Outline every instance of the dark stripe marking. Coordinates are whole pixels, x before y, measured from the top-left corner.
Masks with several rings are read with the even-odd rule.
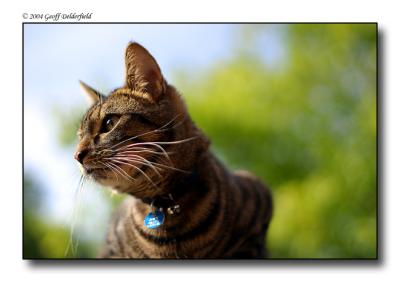
[[[258,221],[257,212],[260,209],[261,203],[259,190],[254,187],[251,187],[254,192],[253,196],[255,197],[255,208],[253,214],[252,219],[248,225],[237,233],[232,235],[231,239],[230,239],[225,248],[223,253],[225,253],[229,251],[231,247],[235,245],[237,238],[242,238],[247,236],[245,235],[249,235],[250,229],[251,231],[253,227],[256,223]],[[243,186],[242,189],[244,189]]]

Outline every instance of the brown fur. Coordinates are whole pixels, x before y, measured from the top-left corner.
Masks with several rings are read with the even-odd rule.
[[[195,125],[188,115],[185,104],[175,88],[166,82],[156,61],[143,47],[136,43],[131,43],[126,50],[126,84],[105,97],[85,84],[83,86],[94,103],[83,119],[79,132],[80,140],[77,150],[76,158],[81,162],[85,175],[89,176],[99,183],[129,195],[113,216],[107,237],[107,242],[100,256],[107,258],[261,258],[266,256],[265,239],[266,233],[272,214],[272,198],[270,192],[257,178],[246,172],[229,172],[209,150],[209,141]],[[154,208],[163,208],[166,216],[164,224],[154,230],[143,226],[143,219],[151,211],[150,202]],[[132,162],[136,168],[125,161],[116,162],[119,150],[123,156],[135,154],[142,162]],[[127,145],[147,147],[149,150],[128,153],[124,151]],[[172,215],[165,212],[168,207],[179,203],[181,211]],[[106,131],[104,125],[111,116],[113,122]],[[152,169],[148,161],[162,165]],[[166,142],[159,144],[162,148],[149,144],[149,142]],[[168,157],[163,153],[162,149],[168,152]],[[180,140],[186,141],[173,143]]]

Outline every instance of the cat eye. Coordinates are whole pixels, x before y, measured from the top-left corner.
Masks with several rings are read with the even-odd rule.
[[[102,129],[101,127],[101,132],[103,133],[111,131],[118,122],[120,117],[117,115],[111,114],[113,115],[107,115],[103,120]]]

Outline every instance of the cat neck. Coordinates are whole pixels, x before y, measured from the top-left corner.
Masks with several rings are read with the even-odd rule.
[[[188,192],[188,190],[192,189],[198,185],[199,181],[199,177],[198,168],[194,166],[194,169],[188,174],[178,178],[178,180],[175,180],[174,183],[172,181],[167,184],[171,187],[165,187],[167,192],[161,194],[154,197],[145,197],[140,200],[147,205],[153,205],[154,207],[167,209],[167,208],[172,206],[178,204],[180,199]]]
[[[169,233],[177,233],[181,232],[181,226],[191,225],[192,220],[198,221],[204,220],[209,214],[208,210],[213,208],[217,205],[219,194],[219,182],[217,174],[223,167],[220,166],[218,160],[214,157],[212,153],[208,151],[198,160],[192,168],[190,174],[185,175],[178,179],[174,178],[174,182],[169,182],[168,192],[172,195],[172,201],[168,193],[149,198],[140,198],[133,196],[136,199],[132,201],[131,216],[138,226],[142,226],[144,218],[152,211],[159,210],[163,212],[165,216],[165,221],[162,225],[161,231]],[[192,218],[191,215],[193,214],[199,215]],[[173,210],[178,205],[178,211]]]
[[[204,189],[202,178],[203,173],[207,168],[212,157],[211,152],[206,152],[194,163],[192,167],[188,173],[176,172],[168,178],[168,180],[164,182],[160,188],[163,192],[157,195],[150,197],[138,197],[134,194],[130,195],[141,200],[142,204],[149,206],[152,205],[157,208],[167,208],[177,204],[182,204],[185,199],[188,198],[188,194],[193,194],[203,193],[200,190]]]

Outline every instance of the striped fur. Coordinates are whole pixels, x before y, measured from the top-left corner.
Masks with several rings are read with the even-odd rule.
[[[82,164],[84,173],[96,181],[128,195],[114,214],[109,228],[105,245],[100,254],[103,258],[263,258],[267,256],[265,243],[268,226],[272,216],[272,197],[269,190],[253,175],[244,171],[230,172],[222,165],[209,149],[209,140],[195,125],[188,115],[185,105],[177,91],[165,81],[155,60],[143,47],[136,43],[131,43],[128,47],[126,54],[127,73],[125,86],[114,91],[107,97],[99,94],[96,101],[97,90],[88,89],[95,102],[83,119],[79,132],[80,140],[75,158]],[[144,226],[143,220],[151,210],[151,201],[158,208],[163,208],[166,218],[164,224],[154,230]],[[135,159],[140,158],[141,167],[136,160],[134,167],[127,161],[133,153],[124,150],[140,145],[144,146],[152,143],[150,149],[135,151]],[[180,204],[180,212],[172,215],[165,212],[172,203]],[[117,124],[108,125],[110,130],[104,130],[105,121],[112,115]],[[157,147],[154,142],[160,142],[162,148]],[[162,131],[166,125],[173,125]],[[167,195],[172,195],[173,200],[169,199]],[[150,163],[158,164],[153,168]],[[163,152],[169,152],[165,158]]]
[[[195,169],[199,171],[195,182],[184,187],[185,193],[177,201],[182,207],[181,213],[177,215],[167,215],[166,223],[155,230],[146,228],[143,224],[144,218],[151,208],[140,200],[133,197],[128,197],[115,214],[108,234],[107,244],[100,257],[139,258],[262,258],[266,256],[265,237],[272,212],[272,202],[270,193],[255,177],[246,172],[229,173],[211,153],[207,153],[198,163]]]

